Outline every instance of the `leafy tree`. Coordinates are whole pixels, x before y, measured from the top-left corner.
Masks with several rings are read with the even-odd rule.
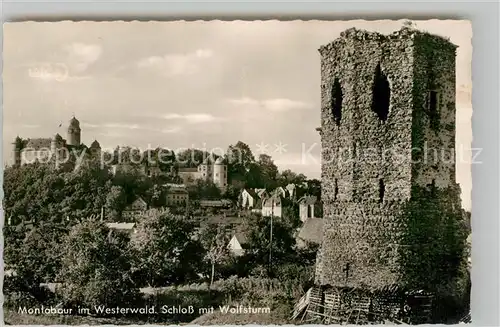
[[[106,203],[106,196],[109,190],[111,175],[106,167],[102,167],[98,161],[92,161],[84,161],[79,169],[73,172],[64,174],[65,182],[63,191],[66,196],[61,203],[61,209],[65,217],[75,218],[80,220],[95,214],[99,214]]]
[[[299,208],[297,204],[293,203],[294,204],[290,203],[289,204],[284,206],[282,215],[283,219],[282,218],[283,223],[288,225],[291,229],[295,229],[299,227],[301,223],[301,221],[299,215]]]
[[[66,305],[71,306],[83,305],[89,307],[101,305],[112,306],[122,306],[132,303],[137,299],[138,289],[132,282],[130,268],[131,257],[127,247],[129,238],[121,233],[110,231],[103,222],[91,220],[85,220],[72,228],[64,241],[62,248],[63,255],[62,260],[62,267],[59,278],[63,283],[61,295]]]
[[[61,268],[61,245],[63,237],[68,231],[60,225],[52,223],[41,223],[36,226],[27,230],[23,230],[17,226],[5,228],[5,244],[4,259],[7,268],[15,270],[15,275],[10,279],[6,286],[6,290],[18,291],[30,293],[37,298],[40,283],[49,282],[54,282]],[[25,235],[24,239],[21,235]]]
[[[190,199],[196,200],[205,199],[221,199],[221,191],[219,187],[212,181],[199,179],[187,187],[189,194]]]
[[[251,168],[251,166],[255,164],[255,159],[250,147],[246,144],[240,141],[237,142],[237,143],[228,147],[225,158],[228,165],[228,184],[233,186],[239,191],[253,182],[249,180],[249,176],[248,174]]]
[[[254,163],[255,159],[251,150],[248,145],[240,141],[239,141],[234,145],[229,145],[226,155],[228,164],[234,169],[233,172],[238,172],[244,174],[248,169],[250,164]]]
[[[160,213],[146,216],[141,218],[136,227],[137,232],[131,243],[134,250],[137,255],[134,264],[134,270],[136,277],[146,281],[151,286],[163,286],[173,283],[178,283],[187,281],[195,278],[199,264],[202,260],[202,253],[200,244],[192,239],[194,227],[192,223],[188,221],[183,217],[177,217],[172,215],[168,210]]]
[[[227,233],[222,225],[210,224],[206,224],[200,231],[200,240],[202,245],[205,250],[205,259],[210,263],[211,267],[210,282],[210,286],[212,286],[214,280],[215,270],[216,265],[222,264],[227,258],[229,254],[228,247],[229,238]]]
[[[99,213],[105,203],[110,184],[107,183],[111,177],[107,169],[101,167],[98,161],[89,160],[84,162],[77,170],[67,171],[55,169],[52,165],[36,163],[15,167],[7,168],[4,175],[5,179],[4,187],[5,193],[5,210],[8,216],[16,224],[22,221],[31,221],[35,219],[41,221],[65,222],[69,216],[74,221],[90,215]]]
[[[144,151],[143,156],[143,165],[150,167],[158,167],[163,173],[170,174],[175,164],[176,160],[176,156],[174,152],[170,150],[162,148],[157,148],[153,150],[148,150]]]
[[[262,170],[259,164],[257,163],[253,163],[251,164],[250,164],[248,172],[246,174],[246,187],[253,188],[266,188],[266,184],[263,178],[262,177]]]
[[[147,192],[153,185],[151,180],[141,172],[142,168],[138,165],[127,165],[118,171],[117,171],[113,179],[113,185],[120,186],[122,187],[126,195],[127,201],[127,205],[131,203],[138,197],[147,198]]]
[[[11,219],[13,224],[17,224],[21,221],[31,220],[34,216],[38,219],[49,219],[51,213],[56,213],[54,220],[61,215],[55,210],[50,210],[49,204],[54,200],[53,196],[60,201],[59,195],[59,191],[61,187],[61,180],[57,183],[53,179],[47,186],[46,180],[50,178],[51,172],[49,166],[38,163],[26,165],[18,167],[9,167],[4,170],[4,208],[7,216]],[[52,193],[49,186],[53,186]]]
[[[151,206],[157,208],[162,207],[166,205],[166,201],[167,189],[159,184],[155,184],[148,190],[148,194],[149,202]]]
[[[263,184],[265,188],[275,188],[277,186],[278,169],[271,157],[271,156],[262,153],[259,157],[258,163],[260,168],[261,178]]]
[[[108,216],[114,219],[119,219],[123,210],[125,209],[127,202],[127,198],[126,194],[124,190],[121,186],[112,186],[107,196],[106,200],[106,204],[105,208]]]
[[[186,150],[179,152],[176,157],[177,158],[177,162],[181,167],[185,167],[194,168],[201,164],[202,163],[208,158],[212,156],[209,152],[197,149],[186,149]]]
[[[300,173],[298,174],[294,172],[289,169],[282,171],[278,176],[278,182],[280,186],[285,186],[289,184],[295,184],[300,185],[307,180],[307,177],[303,174]]]
[[[239,200],[240,195],[241,191],[242,188],[239,187],[235,185],[228,185],[226,188],[225,192],[222,195],[224,198],[229,199],[235,202],[238,202]]]
[[[307,185],[306,193],[313,196],[316,196],[319,201],[321,198],[321,181],[320,181],[316,179],[311,179],[306,181]]]
[[[18,136],[16,136],[16,138],[14,142],[16,148],[20,149],[24,148],[26,141],[21,138]]]
[[[271,264],[274,265],[289,261],[295,254],[295,245],[294,230],[286,223],[282,219],[275,217],[272,221],[272,244],[271,241],[271,219],[268,217],[263,217],[259,215],[252,215],[246,223],[246,227],[249,237],[248,247],[249,251],[247,252],[254,264],[269,264],[269,254],[271,249]]]

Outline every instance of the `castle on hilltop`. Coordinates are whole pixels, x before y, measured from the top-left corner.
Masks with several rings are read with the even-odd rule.
[[[67,131],[67,139],[64,139],[58,132],[51,138],[38,138],[22,140],[18,135],[13,143],[13,164],[17,166],[30,163],[37,161],[42,162],[46,162],[52,158],[56,154],[61,157],[68,154],[71,149],[82,147],[81,140],[81,133],[80,122],[73,116],[69,123]],[[101,147],[98,141],[94,140],[89,148],[91,152],[98,153],[101,151]]]
[[[227,166],[222,158],[215,159],[212,157],[206,157],[202,163],[195,168],[179,168],[178,175],[182,179],[184,184],[190,184],[195,181],[199,180],[211,181],[216,185],[222,190],[226,190],[227,186],[228,175],[228,171]]]

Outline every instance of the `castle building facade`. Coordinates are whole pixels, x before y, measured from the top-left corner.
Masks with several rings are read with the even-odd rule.
[[[81,133],[80,122],[74,117],[71,118],[67,131],[67,139],[63,139],[61,135],[57,133],[51,138],[36,138],[23,140],[18,136],[13,143],[13,164],[17,166],[37,162],[47,163],[55,154],[59,159],[64,160],[72,148],[81,146]],[[95,139],[89,149],[92,154],[98,154],[101,150],[100,144]]]
[[[215,160],[211,157],[207,157],[197,168],[179,168],[178,173],[179,177],[183,180],[184,184],[188,184],[200,179],[207,181],[211,181],[218,187],[222,190],[227,189],[228,171],[227,166],[221,157]]]

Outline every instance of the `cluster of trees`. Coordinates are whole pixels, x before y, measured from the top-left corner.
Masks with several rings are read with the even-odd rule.
[[[159,211],[155,214],[142,216],[132,234],[109,229],[106,224],[98,219],[85,219],[71,226],[65,226],[55,222],[44,222],[24,230],[14,227],[6,227],[5,266],[16,272],[5,280],[5,294],[21,293],[34,297],[44,304],[47,295],[40,291],[40,283],[61,282],[57,299],[69,307],[103,305],[109,306],[127,303],[134,303],[140,299],[138,288],[147,286],[158,287],[205,281],[213,283],[214,279],[227,278],[232,275],[246,276],[255,275],[269,277],[292,266],[297,270],[313,265],[315,249],[300,252],[296,249],[292,226],[284,220],[277,219],[273,225],[273,235],[271,243],[269,219],[258,216],[248,216],[245,226],[249,239],[247,252],[241,257],[233,257],[226,248],[232,233],[220,225],[208,224],[197,230],[195,222],[183,216],[177,216],[167,211]],[[269,250],[272,251],[272,266],[269,261]]]
[[[129,235],[109,229],[105,222],[122,220],[121,214],[124,208],[138,197],[143,198],[152,207],[164,207],[168,190],[162,184],[180,182],[175,171],[181,167],[196,166],[211,154],[198,150],[188,150],[172,155],[173,164],[165,163],[158,166],[163,174],[148,176],[144,171],[151,163],[125,159],[132,154],[129,148],[115,150],[114,159],[105,165],[96,153],[86,152],[84,161],[80,162],[74,156],[65,164],[57,166],[40,163],[6,168],[4,174],[4,206],[8,223],[4,230],[6,270],[15,271],[5,282],[6,294],[23,293],[42,302],[48,297],[40,288],[40,283],[63,282],[63,287],[60,295],[67,306],[123,303],[137,300],[139,287],[172,285],[202,280],[211,282],[234,275],[244,276],[265,274],[269,276],[289,265],[311,265],[310,252],[297,251],[293,235],[297,225],[295,208],[274,221],[271,245],[269,220],[259,216],[247,216],[244,228],[249,236],[248,249],[244,256],[236,258],[229,253],[227,245],[232,235],[224,226],[207,224],[198,229],[199,222],[192,219],[187,212],[178,215],[168,211],[154,215],[136,217],[136,232]],[[311,192],[319,192],[319,181],[305,179],[304,175],[286,171],[280,173],[270,157],[263,154],[256,160],[246,144],[239,142],[230,147],[224,158],[229,170],[228,175],[230,186],[225,193],[208,181],[198,181],[188,187],[191,199],[218,198],[224,197],[236,199],[243,187],[273,188],[291,183],[307,183]],[[142,155],[144,159],[169,153],[158,149]],[[118,161],[127,167],[112,174],[110,166]],[[104,211],[104,220],[88,218],[98,217]],[[270,250],[272,254],[272,266],[269,261]],[[82,147],[78,155],[87,148]]]
[[[118,219],[124,208],[138,197],[142,197],[154,207],[164,206],[166,200],[165,189],[160,187],[158,182],[134,170],[122,171],[113,176],[108,166],[102,166],[100,161],[96,158],[85,161],[77,170],[64,167],[55,170],[53,166],[40,163],[35,163],[18,167],[10,167],[5,170],[4,179],[4,188],[5,192],[4,203],[7,220],[13,225],[28,221],[34,223],[45,221],[65,222],[71,224],[93,214],[100,214],[102,209],[109,214],[109,219]]]

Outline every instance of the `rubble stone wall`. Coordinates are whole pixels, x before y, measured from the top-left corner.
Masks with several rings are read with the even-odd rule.
[[[455,191],[455,158],[446,161],[446,151],[454,154],[455,128],[455,46],[443,38],[406,28],[389,35],[385,35],[352,29],[344,31],[338,39],[320,48],[321,60],[321,119],[322,159],[322,195],[325,223],[323,243],[317,257],[316,282],[321,285],[378,289],[392,284],[407,285],[408,265],[401,260],[406,248],[411,247],[407,242],[420,242],[430,244],[447,240],[438,233],[446,231],[454,235],[452,217],[460,203]],[[385,116],[373,108],[373,99],[375,81],[381,78],[389,84],[390,102]],[[430,230],[437,229],[437,233],[412,235],[415,230],[409,227],[409,219],[418,219],[414,215],[427,214],[437,220],[423,219]],[[417,261],[424,265],[420,272],[438,268],[440,255],[447,256],[448,250],[433,254],[433,262]],[[425,206],[427,199],[435,199],[436,211]],[[435,113],[431,110],[431,90],[436,100]],[[417,251],[412,246],[412,255],[424,257],[426,253]],[[425,154],[425,149],[438,154],[429,160],[429,153]],[[439,197],[433,189],[440,190]]]

